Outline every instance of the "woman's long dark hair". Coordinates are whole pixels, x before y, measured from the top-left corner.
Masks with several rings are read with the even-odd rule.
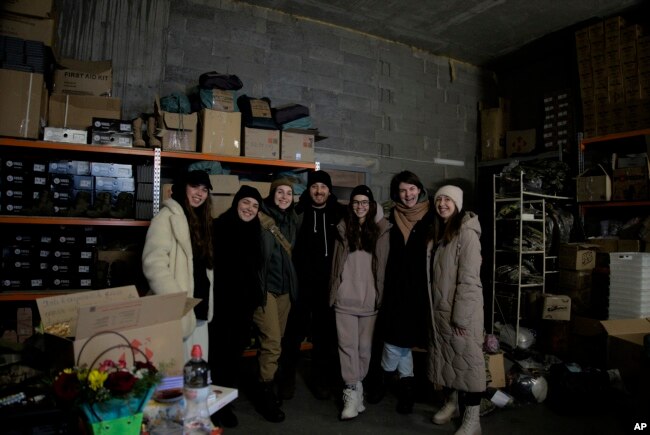
[[[444,220],[437,214],[432,227],[432,233],[430,238],[434,241],[434,245],[442,242],[443,246],[450,242],[459,232],[462,222],[464,216],[464,212],[460,212],[456,209],[453,214],[445,224]]]
[[[209,193],[206,200],[201,206],[195,208],[191,206],[185,192],[186,185],[182,194],[172,195],[181,205],[187,218],[190,233],[193,255],[203,259],[206,263],[207,268],[212,269],[214,265],[213,256],[212,233],[211,198]]]
[[[348,205],[348,212],[345,218],[346,228],[346,235],[350,252],[361,250],[374,254],[375,249],[379,233],[379,227],[375,221],[377,210],[377,203],[373,201],[369,201],[369,209],[364,222],[360,225],[360,220],[354,212],[352,206],[352,200]]]

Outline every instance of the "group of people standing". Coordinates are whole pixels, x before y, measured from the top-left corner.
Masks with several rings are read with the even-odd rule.
[[[432,419],[435,424],[447,424],[464,407],[464,418],[458,434],[480,434],[479,403],[486,385],[483,353],[483,303],[480,276],[480,226],[476,214],[463,210],[463,190],[446,184],[431,198],[417,176],[408,170],[398,173],[391,181],[390,194],[394,204],[387,219],[369,187],[361,184],[353,189],[346,207],[333,195],[331,177],[324,171],[309,172],[306,190],[294,204],[294,181],[283,176],[273,181],[267,198],[250,186],[241,186],[229,209],[214,220],[210,217],[210,178],[204,171],[190,171],[174,184],[172,193],[150,225],[143,253],[143,270],[154,293],[184,292],[203,301],[182,319],[187,354],[192,344],[201,344],[211,366],[213,384],[237,387],[240,359],[249,341],[253,324],[259,340],[257,391],[254,398],[256,408],[267,421],[280,422],[286,419],[280,403],[293,397],[301,344],[307,336],[312,341],[310,387],[316,398],[328,399],[332,385],[343,385],[341,420],[352,419],[365,410],[364,397],[372,404],[383,398],[389,378],[398,376],[398,413],[412,413],[415,383],[412,348],[428,349],[428,379],[446,390],[448,399]],[[229,405],[213,416],[221,426],[237,426],[237,418]]]

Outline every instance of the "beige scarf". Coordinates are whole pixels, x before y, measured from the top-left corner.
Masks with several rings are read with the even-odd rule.
[[[405,243],[406,243],[411,232],[416,223],[422,219],[429,209],[429,201],[427,198],[426,200],[418,203],[411,208],[408,208],[401,203],[397,203],[394,210],[396,223],[403,235]]]

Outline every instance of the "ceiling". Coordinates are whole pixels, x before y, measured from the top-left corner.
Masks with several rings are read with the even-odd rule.
[[[485,66],[519,49],[543,36],[595,18],[605,18],[641,5],[645,0],[415,0],[244,0],[244,2],[363,32],[375,36],[402,43],[439,55],[443,55],[479,66]]]

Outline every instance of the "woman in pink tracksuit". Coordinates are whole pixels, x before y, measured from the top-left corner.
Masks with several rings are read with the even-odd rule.
[[[330,288],[330,304],[334,307],[335,313],[342,378],[344,382],[342,420],[352,419],[364,411],[362,382],[368,371],[371,353],[372,338],[378,311],[382,298],[384,274],[388,254],[390,225],[383,215],[383,211],[377,204],[370,189],[363,184],[354,188],[350,197],[348,216],[338,224],[338,236],[335,245]]]

